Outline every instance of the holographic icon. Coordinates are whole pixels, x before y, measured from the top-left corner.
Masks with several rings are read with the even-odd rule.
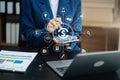
[[[61,13],[64,14],[67,12],[67,8],[65,7],[61,7],[60,10]]]
[[[53,50],[56,52],[60,52],[61,50],[61,46],[60,46],[56,44],[55,46],[54,44]]]
[[[45,12],[44,17],[47,18],[47,14]]]
[[[66,28],[62,28],[58,30],[59,35],[58,36],[58,37],[63,39],[68,37],[67,32],[68,34],[68,30]]]
[[[92,36],[92,32],[94,32],[90,29],[87,29],[83,31],[83,33],[87,38],[88,36],[88,38]]]
[[[81,28],[82,30],[81,26],[83,26],[79,24],[75,24],[73,27],[74,31],[80,33],[82,33],[79,31],[82,31]]]
[[[41,34],[42,33],[37,30],[35,30],[35,36],[38,37],[41,35]]]
[[[83,14],[81,14],[80,16],[82,19],[83,15]]]
[[[88,34],[86,35],[91,35],[91,32],[89,31],[85,32]]]
[[[43,19],[49,19],[49,13],[47,12],[43,12],[42,15]]]
[[[75,41],[72,37],[74,36],[74,32],[72,28],[72,27],[65,23],[63,23],[61,24],[62,28],[56,30],[56,32],[55,30],[53,34],[53,38],[57,40],[58,42],[63,44],[76,41],[76,39]]]
[[[51,35],[46,34],[48,35],[44,36],[44,40],[46,43],[50,43],[52,40],[52,39]]]
[[[64,52],[65,53],[60,53],[59,57],[61,58],[59,59],[67,59],[68,58],[68,54]]]
[[[44,48],[41,49],[41,54],[43,55],[47,55],[48,53],[48,49],[44,47]]]
[[[47,53],[47,50],[45,49],[43,49],[42,53]]]
[[[72,51],[72,47],[70,46],[66,46],[65,50],[66,48],[66,51],[71,52]]]
[[[62,7],[62,11],[60,12],[65,13],[66,12],[64,7],[63,9]]]
[[[55,49],[57,52],[59,50],[59,46],[56,46]]]
[[[72,18],[67,17],[66,20],[71,22],[72,20]]]
[[[65,19],[66,22],[72,22],[73,18],[72,16],[68,15],[67,15]]]

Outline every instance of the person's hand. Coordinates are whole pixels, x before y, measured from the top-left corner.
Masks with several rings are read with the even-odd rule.
[[[61,25],[62,23],[61,18],[54,18],[50,20],[47,26],[47,31],[50,33],[54,32],[56,29],[62,28]]]

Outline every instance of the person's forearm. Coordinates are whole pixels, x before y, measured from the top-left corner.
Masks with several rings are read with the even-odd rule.
[[[46,29],[40,29],[42,30],[37,29],[39,30],[24,30],[24,33],[22,34],[24,34],[26,39],[29,44],[30,45],[35,47],[37,46],[44,45],[42,44],[46,41],[44,41],[45,35],[49,34]]]

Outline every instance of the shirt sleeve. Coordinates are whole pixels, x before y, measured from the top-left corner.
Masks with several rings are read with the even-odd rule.
[[[40,29],[37,29],[35,24],[32,10],[32,4],[31,0],[22,0],[22,14],[21,21],[22,19],[21,24],[22,32],[27,42],[28,45],[29,43],[29,46],[33,46],[33,47],[42,45],[44,41],[44,36],[48,34],[48,33],[45,26],[40,26],[44,28]]]
[[[81,36],[80,36],[82,32],[82,19],[81,14],[82,16],[81,7],[81,0],[79,0],[80,1],[76,3],[78,3],[75,13],[72,24],[71,23],[72,28],[73,26],[74,36],[78,36],[76,37],[80,40]],[[75,42],[71,44],[72,49],[78,51],[80,51],[80,46],[81,48],[80,43],[80,41],[79,42]],[[78,1],[78,0],[77,0],[77,1]]]

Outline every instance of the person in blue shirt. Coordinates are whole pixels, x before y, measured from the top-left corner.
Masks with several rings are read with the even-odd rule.
[[[55,31],[61,31],[62,34],[59,36],[65,37],[66,34],[65,33],[69,31],[69,35],[71,35],[75,36],[80,39],[80,34],[82,31],[82,22],[81,13],[82,15],[81,6],[81,0],[22,0],[22,14],[21,23],[22,33],[24,36],[26,40],[26,47],[29,47],[38,48],[44,52],[42,53],[44,53],[48,52],[52,54],[57,53],[61,54],[64,53],[70,53],[72,56],[75,55],[73,52],[80,52],[80,47],[79,42],[72,42],[68,44],[62,45],[56,44],[60,42],[57,42],[53,37],[57,34],[58,36],[58,32]],[[63,28],[63,25],[65,27]]]

